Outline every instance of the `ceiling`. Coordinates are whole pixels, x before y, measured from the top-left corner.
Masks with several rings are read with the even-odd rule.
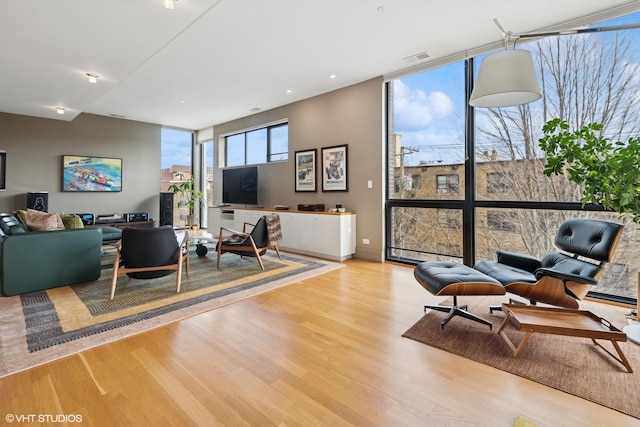
[[[0,112],[70,121],[83,112],[147,122],[185,129],[198,130],[408,68],[420,67],[453,54],[499,41],[501,37],[492,19],[497,18],[504,28],[515,33],[535,32],[583,16],[618,7],[640,8],[640,1],[618,0],[455,0],[177,0],[173,11],[164,9],[161,0],[3,0],[0,5]],[[88,83],[85,73],[95,73],[100,76],[96,84]],[[430,57],[418,61],[415,55],[425,51]],[[58,106],[65,108],[65,114],[55,114]]]

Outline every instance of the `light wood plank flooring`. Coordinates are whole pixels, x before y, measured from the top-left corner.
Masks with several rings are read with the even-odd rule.
[[[66,425],[103,426],[222,425],[235,426],[512,426],[515,417],[522,416],[543,426],[638,426],[640,421],[601,406],[401,337],[402,333],[421,317],[423,304],[437,301],[415,282],[412,267],[350,260],[345,268],[221,308],[156,330],[106,345],[28,371],[0,379],[0,426],[7,415],[52,414],[80,415],[83,422]]]

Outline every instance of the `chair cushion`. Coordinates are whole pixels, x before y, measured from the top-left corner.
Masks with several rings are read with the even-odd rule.
[[[531,272],[494,261],[480,261],[473,267],[480,272],[494,278],[504,285],[515,282],[534,283],[537,281],[535,275]]]
[[[541,262],[541,267],[562,273],[572,274],[589,278],[594,278],[602,269],[601,267],[580,259],[575,258],[562,253],[554,252],[546,255],[543,258]]]
[[[454,286],[460,291],[459,295],[479,295],[504,294],[505,292],[501,283],[493,278],[461,263],[448,261],[426,261],[417,265],[414,271],[414,275],[416,279],[426,290],[435,295],[441,295],[447,287]],[[447,292],[446,295],[450,295],[457,294]],[[469,286],[456,286],[467,284]]]
[[[623,225],[611,222],[589,219],[580,218],[578,219],[570,219],[562,223],[556,235],[555,244],[558,248],[564,251],[593,259],[599,261],[609,261],[614,251],[621,233]]]
[[[116,242],[122,238],[122,230],[118,228],[109,226],[96,226],[102,229],[103,235],[103,243],[107,243]]]

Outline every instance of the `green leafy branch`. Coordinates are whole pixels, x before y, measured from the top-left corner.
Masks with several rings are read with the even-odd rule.
[[[544,137],[539,140],[539,145],[546,155],[545,176],[567,174],[569,180],[583,187],[582,205],[589,203],[602,205],[606,209],[618,213],[622,219],[630,218],[636,223],[640,223],[640,137],[631,138],[626,142],[613,142],[602,136],[603,125],[599,123],[592,123],[572,132],[564,120],[556,118],[546,123],[543,127]]]

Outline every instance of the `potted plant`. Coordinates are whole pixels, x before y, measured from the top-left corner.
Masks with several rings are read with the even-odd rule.
[[[632,137],[626,142],[612,142],[602,135],[603,125],[599,123],[588,124],[577,130],[570,130],[567,122],[556,118],[546,123],[543,128],[544,137],[539,140],[540,147],[546,156],[545,176],[566,174],[569,180],[583,186],[582,204],[592,203],[602,205],[605,209],[618,213],[621,220],[629,219],[640,225],[640,137]],[[631,341],[640,344],[640,325],[633,325],[623,328]]]
[[[197,224],[197,217],[195,210],[196,205],[200,206],[203,196],[202,192],[198,191],[195,187],[195,182],[193,177],[186,179],[184,173],[176,173],[177,182],[172,183],[168,188],[168,191],[170,191],[177,195],[181,196],[181,199],[178,203],[178,207],[188,207],[189,214],[186,220],[186,224],[191,225]]]

